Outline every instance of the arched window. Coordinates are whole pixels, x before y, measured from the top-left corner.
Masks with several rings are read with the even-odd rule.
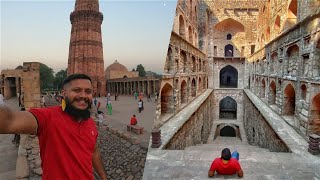
[[[287,85],[284,91],[283,111],[283,115],[286,115],[293,116],[295,112],[295,91],[292,85],[290,84],[288,85]]]
[[[233,57],[233,46],[230,44],[229,44],[225,46],[225,57]]]
[[[237,102],[232,98],[228,96],[227,96],[220,101],[219,106],[219,118],[222,119],[237,119]]]
[[[232,35],[230,34],[231,33],[227,34],[227,40],[231,40],[232,39]]]

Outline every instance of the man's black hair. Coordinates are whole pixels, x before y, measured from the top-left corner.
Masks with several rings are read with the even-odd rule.
[[[222,150],[221,157],[223,160],[230,160],[231,156],[231,153],[229,148],[225,148]]]
[[[62,88],[63,87],[70,82],[77,79],[86,79],[90,81],[92,84],[92,81],[90,77],[88,75],[84,74],[71,74],[73,75],[69,75],[66,79],[65,78],[62,84]]]

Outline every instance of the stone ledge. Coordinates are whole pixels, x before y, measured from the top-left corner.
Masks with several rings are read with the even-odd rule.
[[[247,89],[244,89],[245,94],[247,95],[250,100],[258,110],[265,119],[267,123],[271,126],[273,130],[292,152],[299,156],[305,157],[306,158],[310,158],[311,162],[319,162],[320,164],[320,160],[315,158],[309,153],[307,151],[308,144],[304,138],[300,135],[289,125],[286,122],[281,116],[276,113],[267,105],[260,100],[254,93]]]
[[[166,132],[164,133],[163,133],[161,138],[162,144],[158,149],[164,149],[173,137],[184,124],[190,119],[193,114],[207,99],[213,91],[213,89],[208,89],[200,95],[184,108],[181,110],[171,118],[160,128],[161,132]],[[151,149],[151,148],[152,147],[148,148]]]

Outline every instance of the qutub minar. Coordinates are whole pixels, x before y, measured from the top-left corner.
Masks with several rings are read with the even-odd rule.
[[[103,14],[99,10],[99,0],[76,0],[75,5],[75,9],[70,15],[70,20],[72,25],[70,41],[69,50],[68,65],[68,69],[67,71],[68,75],[79,73],[83,73],[88,75],[91,77],[93,86],[94,93],[98,96],[99,95],[104,96],[106,93],[106,83],[104,75],[104,68],[103,51],[101,31],[101,26],[103,19]]]

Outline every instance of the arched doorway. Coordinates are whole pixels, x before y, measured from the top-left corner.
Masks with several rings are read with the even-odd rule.
[[[187,60],[186,52],[182,51],[180,51],[180,58],[182,63],[183,61],[183,72],[185,73],[187,70],[187,65],[188,67]]]
[[[219,118],[222,119],[237,119],[237,103],[234,99],[229,96],[227,96],[220,101],[219,106]]]
[[[272,81],[270,85],[270,91],[269,95],[270,103],[271,105],[276,103],[276,85],[274,81]]]
[[[173,56],[171,47],[168,48],[166,63],[166,71],[168,74],[171,70],[172,66]]]
[[[313,98],[311,106],[311,119],[312,121],[311,126],[311,131],[312,129],[313,133],[320,134],[320,93],[318,94]]]
[[[165,84],[161,91],[161,113],[173,113],[173,92],[172,87],[169,83]]]
[[[220,88],[237,88],[238,78],[238,73],[237,69],[232,66],[228,65],[226,66],[220,70]]]
[[[196,97],[196,82],[194,78],[193,77],[191,84],[191,95],[192,97]]]
[[[295,112],[295,91],[292,85],[290,84],[288,85],[287,85],[284,91],[283,111],[283,115],[293,116]]]
[[[184,20],[181,14],[179,17],[179,35],[185,38],[185,25]]]
[[[265,98],[265,81],[266,80],[262,79],[261,86],[261,98]]]
[[[229,44],[225,46],[225,57],[233,57],[233,46],[230,44]]]
[[[233,128],[229,126],[227,126],[223,127],[220,131],[220,136],[231,137],[236,137],[236,130]]]
[[[307,100],[306,99],[307,88],[305,84],[301,85],[301,97],[303,100]]]
[[[187,86],[187,84],[185,80],[183,80],[181,84],[181,104],[186,103],[187,103],[188,99]]]

